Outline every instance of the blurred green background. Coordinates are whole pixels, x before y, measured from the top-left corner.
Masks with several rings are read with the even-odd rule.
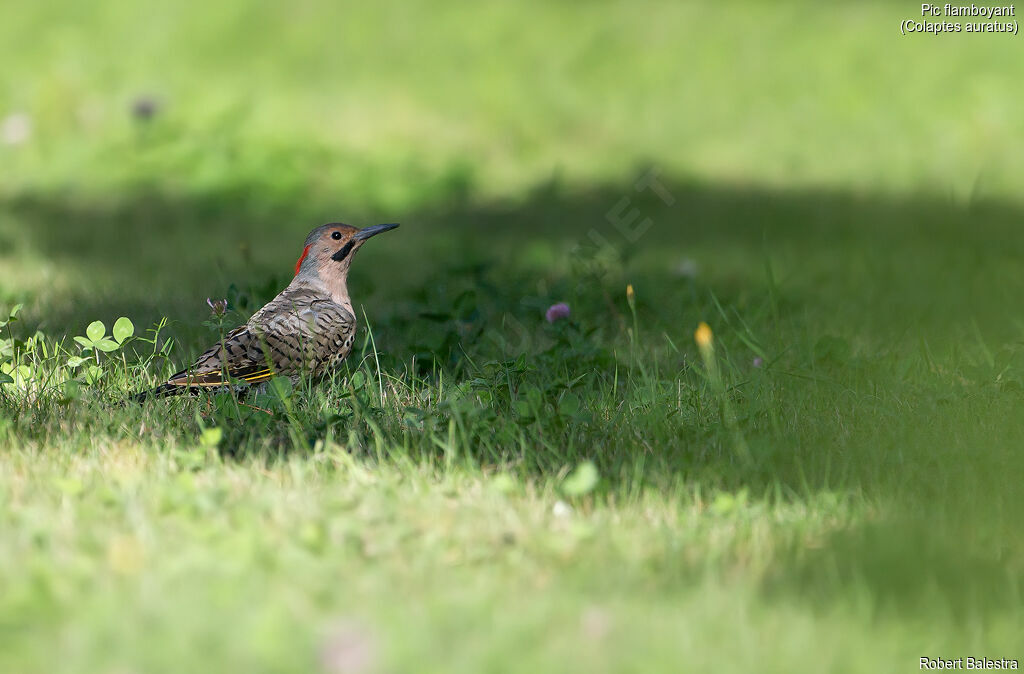
[[[657,225],[631,248],[640,258],[668,248],[698,261],[711,248],[717,258],[706,273],[743,272],[750,266],[736,255],[751,242],[771,246],[784,270],[805,278],[820,270],[804,263],[809,248],[825,247],[839,258],[825,265],[827,284],[860,275],[864,303],[899,303],[904,290],[919,291],[894,316],[936,309],[944,329],[980,300],[1000,307],[1021,288],[1002,265],[1017,252],[1005,234],[974,235],[976,209],[991,205],[1012,222],[1013,194],[1024,171],[1014,85],[1022,74],[1015,41],[988,36],[900,37],[897,22],[915,8],[891,3],[555,3],[550,5],[411,3],[357,7],[336,3],[193,5],[107,2],[6,9],[3,24],[3,105],[14,140],[27,123],[27,140],[0,145],[4,299],[31,297],[40,321],[59,311],[84,321],[96,313],[73,308],[113,301],[144,315],[194,319],[217,282],[286,273],[306,232],[318,221],[407,221],[398,254],[411,259],[387,283],[406,283],[471,249],[510,262],[553,259],[597,228],[616,246],[627,247],[606,216],[626,196]],[[653,167],[677,199],[671,209],[632,185]],[[944,281],[914,273],[923,258],[950,266]],[[157,113],[146,123],[132,116],[133,105],[153,105]],[[998,274],[1001,282],[971,290],[979,274]]]
[[[923,656],[1020,657],[1024,543],[1020,535],[1024,381],[1019,187],[1024,176],[1021,42],[1009,35],[899,35],[899,21],[921,13],[912,2],[420,2],[9,2],[0,12],[0,308],[26,303],[19,329],[78,335],[91,320],[130,316],[140,330],[167,316],[179,366],[209,342],[207,297],[269,297],[287,282],[306,233],[321,222],[403,223],[360,253],[349,284],[359,312],[365,310],[387,373],[436,388],[437,398],[395,404],[433,407],[447,437],[449,385],[487,392],[491,418],[466,411],[468,465],[440,465],[397,420],[379,431],[392,459],[345,453],[184,461],[176,453],[196,444],[191,411],[163,421],[164,406],[107,418],[101,407],[4,408],[0,532],[0,642],[11,671],[679,671],[905,671]],[[711,323],[754,466],[738,465],[691,338],[699,320]],[[555,411],[529,427],[496,400],[506,382],[480,373],[521,356]],[[561,480],[584,458],[597,464],[602,487],[582,501],[566,497]],[[569,301],[579,332],[564,353],[542,314],[555,301]],[[589,422],[565,421],[561,388],[577,379]],[[472,317],[439,326],[436,314],[458,315],[466,292],[476,298]],[[637,290],[636,322],[624,295],[628,283]],[[564,497],[574,514],[567,520],[552,509]],[[520,446],[501,439],[521,427]]]

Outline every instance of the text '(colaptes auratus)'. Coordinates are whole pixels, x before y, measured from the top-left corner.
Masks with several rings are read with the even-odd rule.
[[[382,232],[396,228],[399,224],[384,224],[361,229],[340,223],[331,223],[315,228],[309,235],[295,269],[295,277],[285,289],[250,318],[247,323],[226,334],[222,341],[203,353],[191,367],[174,375],[156,389],[138,395],[139,400],[225,386],[246,386],[263,382],[275,376],[287,376],[295,380],[304,375],[316,377],[323,374],[348,356],[354,342],[356,322],[347,286],[347,279],[352,258],[367,239]]]

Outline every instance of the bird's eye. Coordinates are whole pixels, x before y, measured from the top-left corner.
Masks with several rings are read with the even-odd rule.
[[[336,240],[340,240],[342,237],[342,235],[340,231],[334,231],[332,234],[332,239]]]

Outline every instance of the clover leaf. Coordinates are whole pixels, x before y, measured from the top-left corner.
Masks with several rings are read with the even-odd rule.
[[[134,326],[131,320],[122,316],[114,323],[112,330],[112,335],[118,344],[123,345],[126,339],[134,335]]]
[[[585,461],[577,466],[575,470],[565,479],[562,486],[563,492],[570,496],[582,496],[592,491],[598,484],[600,477],[599,473],[593,462],[589,461]]]
[[[122,343],[134,332],[134,327],[129,319],[122,317],[115,324],[114,340],[106,336],[106,327],[102,321],[94,321],[87,327],[85,336],[75,336],[75,341],[80,344],[84,351],[94,350],[109,353],[117,350]],[[115,341],[119,335],[119,340]]]

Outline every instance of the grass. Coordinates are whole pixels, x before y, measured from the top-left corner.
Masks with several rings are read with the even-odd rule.
[[[1013,37],[898,37],[899,8],[882,4],[644,3],[640,5],[375,3],[372,7],[140,5],[105,0],[89,8],[21,8],[0,22],[0,116],[24,110],[34,123],[29,141],[0,147],[0,309],[26,304],[2,334],[14,363],[31,368],[26,386],[0,385],[0,670],[21,672],[148,671],[878,671],[917,667],[920,656],[1019,657],[1024,547],[1020,534],[1024,375],[1016,302],[1021,293],[1019,77]],[[256,401],[269,415],[224,397],[116,407],[125,394],[158,381],[218,337],[205,298],[229,298],[236,323],[285,285],[301,239],[316,223],[404,223],[360,252],[350,283],[364,330],[347,372],[323,386],[274,389]],[[100,359],[102,378],[87,382],[88,363],[67,367],[91,321],[131,318],[136,337]],[[703,362],[692,335],[702,320],[714,330],[715,370]],[[143,94],[160,102],[148,123],[131,118],[128,104]],[[548,325],[543,311],[558,300],[572,305],[570,320]],[[636,189],[654,168],[661,190]],[[165,317],[156,348],[142,339]]]

